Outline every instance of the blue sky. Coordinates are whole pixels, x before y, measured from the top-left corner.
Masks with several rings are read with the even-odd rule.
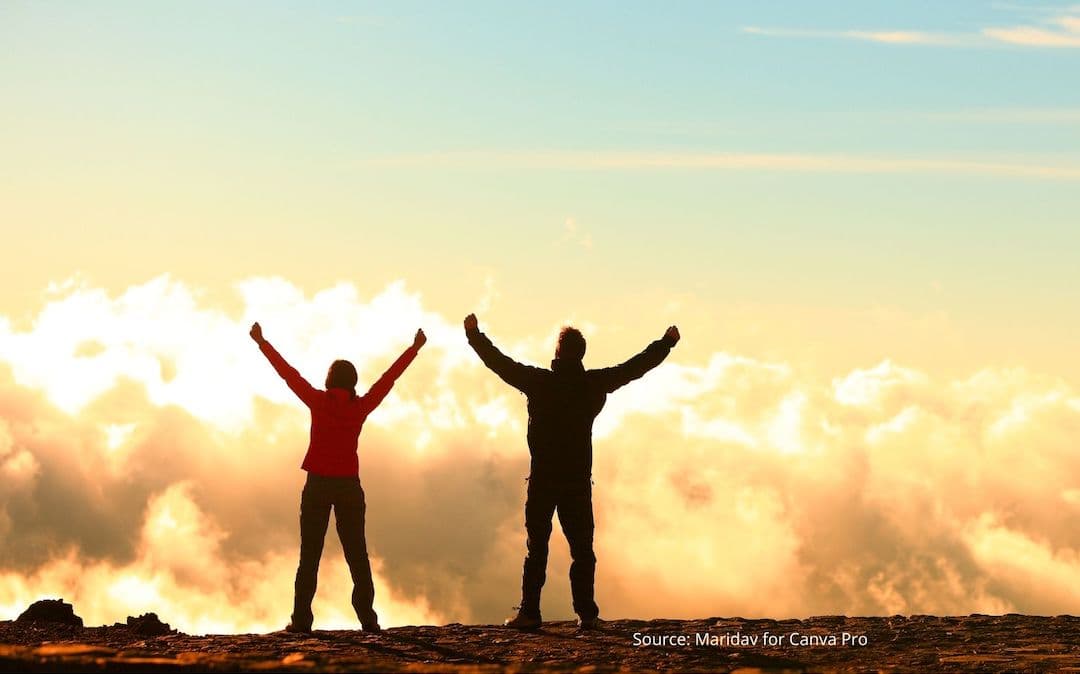
[[[116,291],[165,271],[214,289],[250,274],[280,274],[310,289],[358,274],[372,289],[400,277],[452,311],[492,278],[508,298],[530,296],[531,309],[511,311],[523,322],[536,313],[555,321],[568,306],[588,315],[623,295],[692,296],[717,313],[731,301],[858,310],[879,305],[917,314],[939,311],[977,331],[1008,330],[1021,323],[1070,344],[1080,328],[1069,307],[1077,300],[1074,250],[1080,249],[1080,7],[996,2],[667,3],[143,3],[55,4],[10,2],[0,6],[0,119],[2,220],[13,224],[2,260],[15,278],[2,299],[13,316],[33,310],[46,283],[79,273]]]

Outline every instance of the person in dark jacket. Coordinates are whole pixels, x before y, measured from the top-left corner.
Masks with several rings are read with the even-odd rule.
[[[568,326],[561,331],[550,370],[518,363],[501,352],[479,329],[476,315],[470,314],[463,322],[468,341],[485,365],[510,385],[527,395],[528,423],[527,442],[532,459],[525,508],[527,551],[523,567],[522,598],[517,614],[505,622],[508,627],[533,630],[541,625],[540,596],[545,577],[552,518],[556,510],[571,553],[570,578],[574,609],[581,629],[597,627],[599,611],[594,599],[595,556],[593,550],[594,523],[591,497],[592,422],[604,406],[607,395],[659,365],[681,337],[676,326],[669,327],[663,337],[651,343],[644,351],[614,367],[586,370],[582,363],[587,344],[581,332]]]
[[[309,473],[301,496],[300,513],[301,550],[295,581],[294,607],[287,632],[310,632],[313,619],[311,604],[316,590],[318,570],[332,507],[334,511],[337,530],[354,585],[352,603],[364,631],[380,632],[377,614],[373,608],[374,590],[365,536],[365,496],[360,482],[357,451],[359,434],[366,418],[388,394],[396,380],[413,360],[427,339],[421,329],[417,331],[413,343],[362,397],[356,394],[357,371],[348,360],[333,361],[326,378],[326,390],[317,390],[291,367],[263,336],[260,324],[254,323],[249,334],[279,375],[311,412],[310,443],[301,467]]]

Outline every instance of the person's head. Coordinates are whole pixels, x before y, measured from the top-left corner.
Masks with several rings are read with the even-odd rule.
[[[560,331],[558,338],[555,355],[556,359],[571,361],[582,361],[586,350],[586,340],[580,331],[573,327],[567,326]]]
[[[344,360],[336,360],[331,365],[328,371],[326,379],[326,389],[337,388],[347,390],[355,397],[355,389],[358,379],[357,371],[351,362]]]

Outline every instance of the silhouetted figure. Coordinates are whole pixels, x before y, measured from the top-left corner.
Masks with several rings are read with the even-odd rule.
[[[311,411],[310,443],[301,467],[309,473],[301,497],[300,514],[301,550],[295,582],[294,609],[287,630],[293,632],[310,632],[313,620],[311,605],[317,586],[317,574],[329,521],[330,511],[334,510],[337,530],[354,585],[352,604],[365,631],[379,631],[378,617],[373,607],[374,590],[365,537],[365,497],[358,474],[357,442],[364,421],[386,396],[396,380],[413,360],[427,339],[422,330],[418,330],[413,343],[363,396],[356,395],[357,371],[349,361],[335,360],[327,373],[325,391],[314,388],[264,339],[259,324],[255,323],[249,333],[276,371]]]
[[[596,628],[599,611],[594,599],[595,556],[593,550],[594,523],[591,498],[592,424],[609,394],[660,364],[680,338],[676,326],[669,327],[662,338],[653,342],[644,351],[618,366],[586,371],[582,361],[587,346],[583,334],[570,326],[561,331],[550,370],[518,363],[499,351],[479,329],[476,316],[471,314],[463,321],[468,341],[487,367],[527,396],[529,414],[527,440],[532,460],[525,509],[527,552],[523,567],[522,598],[517,615],[505,622],[510,627],[533,630],[541,625],[540,597],[545,578],[552,517],[556,510],[571,552],[570,578],[574,609],[582,629]]]

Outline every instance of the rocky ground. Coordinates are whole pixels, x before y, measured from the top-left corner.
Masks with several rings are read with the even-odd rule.
[[[0,672],[47,671],[299,671],[504,673],[509,672],[785,672],[1080,672],[1080,617],[1036,617],[1019,615],[950,617],[921,616],[881,618],[818,617],[800,621],[715,618],[696,620],[608,620],[597,631],[579,633],[572,622],[554,622],[533,633],[512,632],[497,626],[462,625],[399,627],[375,635],[356,631],[319,631],[304,635],[286,633],[191,636],[173,631],[151,614],[111,626],[91,627],[38,620],[0,621]]]

